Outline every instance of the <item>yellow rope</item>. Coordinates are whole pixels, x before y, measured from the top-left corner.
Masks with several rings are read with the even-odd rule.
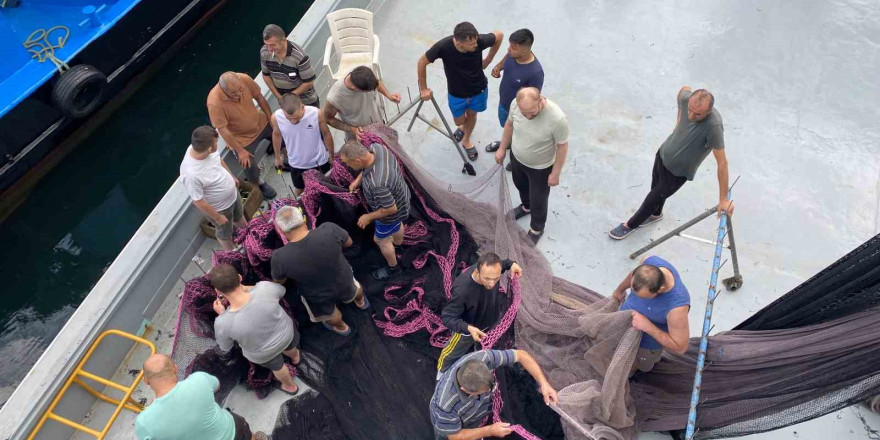
[[[41,63],[46,61],[47,59],[55,65],[60,74],[70,69],[66,63],[55,56],[55,50],[63,48],[70,35],[70,31],[68,27],[59,25],[52,27],[47,30],[42,28],[32,32],[23,45],[32,55],[32,57]],[[56,45],[49,41],[50,35],[57,30],[63,33],[58,36]]]

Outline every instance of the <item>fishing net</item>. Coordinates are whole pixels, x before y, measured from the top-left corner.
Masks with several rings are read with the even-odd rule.
[[[652,372],[628,377],[642,335],[631,328],[630,313],[618,311],[616,303],[592,291],[553,276],[550,267],[513,219],[506,179],[500,166],[460,184],[437,181],[406,154],[392,128],[373,124],[363,142],[384,144],[398,157],[413,195],[404,244],[396,250],[404,271],[386,282],[375,282],[369,273],[385,263],[372,239],[372,229],[360,230],[356,219],[367,210],[361,195],[348,192],[353,173],[337,160],[329,176],[307,171],[302,201],[280,200],[266,216],[254,220],[239,238],[245,249],[244,257],[223,256],[237,263],[241,273],[265,280],[268,256],[284,242],[270,218],[280,204],[300,205],[312,227],[330,220],[349,231],[355,245],[344,251],[373,306],[368,314],[350,306],[339,306],[354,334],[343,338],[309,322],[294,286],[288,286],[286,300],[302,334],[303,357],[296,373],[319,394],[296,397],[282,406],[273,435],[287,439],[433,439],[427,406],[434,388],[436,358],[449,337],[439,318],[455,277],[477,259],[477,252],[492,251],[519,262],[526,274],[519,282],[501,280],[506,302],[502,319],[488,334],[483,348],[520,348],[533,354],[560,395],[560,404],[553,409],[544,405],[533,379],[518,366],[496,370],[499,385],[490,421],[501,420],[515,424],[515,439],[633,439],[643,430],[671,431],[685,427],[695,367],[696,339],[684,355],[665,354]],[[711,337],[697,421],[699,439],[743,435],[797,423],[874,396],[880,392],[880,368],[875,361],[880,353],[880,315],[877,310],[880,238],[875,238],[753,317],[738,329]],[[208,334],[213,318],[198,295],[183,293],[174,357],[181,364],[212,371],[225,386],[243,381],[259,392],[261,382],[251,379],[251,368],[238,353],[218,354]]]

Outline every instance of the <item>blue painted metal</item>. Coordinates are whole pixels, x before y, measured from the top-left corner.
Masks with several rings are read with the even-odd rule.
[[[705,365],[705,360],[708,343],[708,337],[711,326],[711,321],[714,302],[718,294],[718,276],[720,269],[724,239],[727,233],[727,214],[721,216],[719,223],[712,269],[709,286],[708,295],[701,338],[699,346],[696,369],[689,410],[686,432],[686,440],[692,440],[695,434],[696,412],[699,399],[702,381],[702,376]],[[729,189],[727,198],[731,200],[731,192]]]
[[[30,0],[12,8],[0,8],[0,57],[3,61],[0,65],[0,116],[4,115],[58,73],[55,65],[50,61],[38,62],[22,44],[38,29],[48,30],[57,26],[64,26],[71,32],[61,48],[55,48],[54,56],[69,64],[76,55],[109,30],[142,0],[46,0]],[[59,35],[51,32],[41,45],[57,46]]]

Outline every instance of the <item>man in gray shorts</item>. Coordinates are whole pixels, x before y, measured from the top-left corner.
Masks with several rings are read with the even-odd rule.
[[[234,225],[240,229],[246,226],[242,204],[238,192],[239,181],[233,175],[217,151],[218,134],[215,129],[209,126],[200,126],[192,132],[191,143],[180,166],[180,174],[184,185],[192,199],[194,204],[216,228],[216,237],[225,251],[236,249],[232,238]]]
[[[343,249],[352,245],[352,240],[346,231],[333,223],[325,222],[313,230],[309,230],[301,211],[297,207],[287,206],[280,209],[275,216],[275,222],[289,242],[284,247],[274,250],[271,261],[272,278],[278,283],[286,283],[288,279],[295,283],[311,321],[322,325],[340,336],[348,336],[352,330],[343,320],[341,312],[336,306],[337,302],[352,303],[361,310],[368,310],[369,304],[359,283],[353,277],[352,268],[342,253]]]
[[[286,290],[283,286],[270,282],[262,281],[253,286],[245,286],[241,284],[241,277],[232,265],[221,264],[211,269],[209,279],[219,298],[212,304],[218,316],[214,323],[215,338],[221,350],[228,351],[233,347],[233,343],[238,343],[244,356],[251,362],[270,369],[281,384],[278,388],[289,395],[297,394],[298,388],[284,363],[283,354],[290,358],[291,362],[296,365],[300,362],[299,341],[299,333],[295,331],[293,321],[279,304],[279,300],[284,297]],[[228,309],[221,302],[222,298],[228,299],[230,305]]]

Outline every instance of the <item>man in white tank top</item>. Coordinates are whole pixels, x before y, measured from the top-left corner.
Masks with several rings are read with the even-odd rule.
[[[294,188],[294,195],[298,198],[304,189],[303,173],[308,170],[316,169],[323,173],[328,172],[331,168],[331,162],[334,156],[334,147],[333,140],[321,111],[315,107],[304,106],[300,98],[296,94],[290,93],[282,96],[280,103],[280,109],[275,111],[270,117],[270,121],[273,131],[272,139],[275,153],[275,167],[281,170],[285,162],[281,155],[282,148],[286,148],[288,163]]]

